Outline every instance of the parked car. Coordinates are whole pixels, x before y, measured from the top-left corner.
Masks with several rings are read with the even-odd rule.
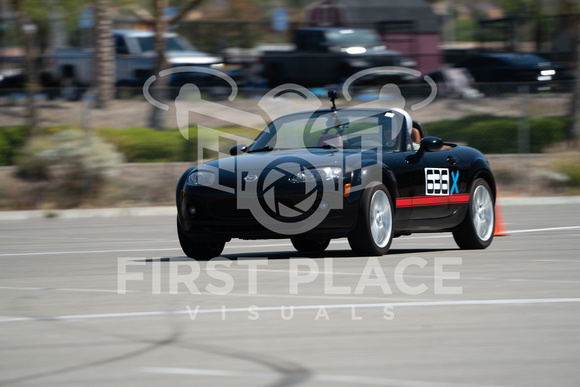
[[[114,30],[113,36],[116,55],[115,60],[116,76],[116,85],[127,87],[141,87],[147,78],[154,74],[156,55],[154,48],[154,32],[142,30]],[[50,57],[49,65],[45,72],[45,78],[48,86],[59,87],[65,96],[72,99],[78,98],[81,91],[95,82],[94,49],[63,48],[55,50]],[[167,60],[171,66],[198,66],[214,68],[219,68],[223,66],[222,59],[196,50],[187,40],[175,33],[165,33],[167,49],[165,53]],[[181,73],[179,81],[183,83],[190,81]],[[197,74],[198,78],[210,78],[206,75]]]
[[[321,86],[340,83],[350,76],[364,69],[383,66],[411,67],[415,65],[415,61],[406,58],[399,52],[387,49],[376,31],[367,29],[326,28],[304,28],[295,30],[294,35],[295,46],[293,50],[267,51],[263,53],[262,62],[264,67],[263,74],[272,88],[284,83],[296,83],[303,86]],[[415,78],[403,72],[390,74],[390,81],[397,83],[406,83]]]
[[[496,184],[487,160],[479,151],[468,147],[445,143],[440,138],[421,135],[421,125],[412,121],[408,113],[400,109],[337,109],[333,108],[285,115],[272,121],[249,146],[239,144],[230,149],[231,156],[204,163],[186,170],[176,186],[177,233],[184,252],[188,257],[206,259],[220,255],[226,243],[232,238],[251,239],[289,238],[299,252],[323,252],[333,238],[347,237],[354,254],[366,256],[386,254],[394,237],[415,233],[452,232],[457,244],[463,249],[479,249],[488,247],[494,237]]]
[[[25,86],[25,80],[24,71],[21,69],[10,69],[6,70],[0,70],[0,95],[8,94],[17,91],[21,91]]]
[[[572,78],[569,72],[560,66],[553,63],[547,59],[535,54],[523,53],[485,53],[471,56],[463,62],[458,64],[456,67],[465,68],[469,71],[477,83],[506,83],[511,84],[511,90],[519,84],[525,83],[529,84],[536,89],[543,90],[555,89],[564,86],[566,81],[570,81]]]

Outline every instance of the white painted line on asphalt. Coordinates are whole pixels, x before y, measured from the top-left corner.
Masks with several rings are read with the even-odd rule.
[[[174,251],[181,251],[181,248],[161,248],[159,249],[136,249],[114,250],[97,250],[75,251],[68,251],[46,252],[40,252],[18,253],[6,253],[0,254],[0,257],[27,256],[52,255],[84,254],[92,254],[115,253],[121,253],[144,252],[151,252]]]
[[[508,282],[512,281],[523,282],[556,283],[580,283],[580,280],[562,280],[540,279],[520,279],[502,278],[480,277],[461,277],[455,280],[491,281],[503,281]],[[302,271],[298,270],[296,274],[303,274],[307,275],[310,274],[318,276],[318,275],[341,276],[350,276],[361,277],[362,271],[358,273],[353,272],[327,271],[314,270],[310,271]],[[419,275],[405,274],[405,278],[441,279],[450,279],[446,276],[424,275]],[[254,267],[253,271],[258,272],[281,273],[289,273],[289,270],[281,269],[255,269]],[[247,269],[227,267],[229,268],[220,268],[220,271],[238,271],[247,272]],[[394,275],[385,275],[385,278],[394,278]],[[580,262],[580,261],[573,261],[576,262]]]
[[[255,312],[284,311],[290,307],[295,311],[310,310],[333,309],[383,308],[388,307],[396,308],[403,307],[438,307],[467,306],[512,305],[529,305],[563,303],[580,303],[580,298],[550,298],[546,299],[506,299],[484,300],[457,300],[435,301],[399,302],[379,303],[363,303],[312,305],[287,305],[264,307],[251,306],[247,307],[225,308],[199,309],[193,310],[155,311],[110,313],[35,317],[0,317],[0,323],[15,322],[44,321],[61,321],[112,318],[178,315],[195,313],[196,315],[201,314],[224,314],[246,312],[244,313]]]
[[[444,382],[437,382],[413,380],[388,378],[383,378],[346,375],[315,375],[300,375],[305,377],[305,381],[343,383],[351,385],[369,385],[386,386],[409,387],[493,387],[488,385],[461,384]],[[141,372],[160,374],[177,375],[228,377],[240,378],[241,377],[249,378],[270,379],[285,378],[286,374],[270,372],[255,372],[239,371],[183,368],[155,367],[145,367],[140,369]]]
[[[181,248],[160,248],[158,249],[147,249],[103,250],[70,251],[46,252],[11,253],[4,253],[0,254],[0,257],[31,256],[48,255],[84,254],[118,253],[149,252],[176,251],[181,251]],[[508,230],[508,234],[516,234],[542,232],[580,229],[580,226],[566,226],[564,227],[556,227],[520,230]],[[234,245],[230,246],[226,245],[226,248],[252,248],[279,247],[288,247],[293,245],[290,243],[278,243],[274,244],[262,244],[256,245],[252,244],[244,245]],[[412,236],[404,237],[404,240],[419,239],[449,238],[453,235],[450,234],[444,234],[446,235],[426,236]],[[344,240],[332,241],[337,244],[347,242]]]
[[[561,227],[541,228],[537,229],[519,230],[508,230],[508,233],[512,234],[525,233],[543,232],[550,231],[559,231],[576,229],[580,229],[580,226],[568,226],[566,227]]]
[[[157,295],[172,295],[170,296],[181,295],[208,296],[248,297],[253,298],[279,298],[316,300],[314,299],[332,300],[365,301],[384,301],[386,297],[382,296],[371,297],[369,296],[355,296],[347,295],[343,296],[333,295],[300,295],[282,294],[260,293],[256,294],[242,293],[234,293],[232,292],[225,294],[205,292],[194,293],[187,291],[174,292],[166,291],[162,291],[154,294]],[[0,290],[36,291],[72,292],[76,293],[81,292],[96,293],[119,294],[118,290],[106,289],[59,288],[39,287],[26,287],[0,286]],[[153,294],[151,290],[147,291],[131,290],[125,290],[127,294]],[[396,301],[405,300],[406,298],[389,297],[390,300]]]
[[[39,287],[27,287],[5,286],[0,286],[0,290],[8,290],[31,291],[53,291],[76,292],[80,292],[103,293],[118,293],[118,290],[105,289],[73,288],[61,288]],[[126,293],[150,293],[152,292],[137,291],[125,290]]]
[[[560,260],[557,259],[553,260],[534,260],[534,262],[559,262],[576,263],[580,263],[580,260]]]

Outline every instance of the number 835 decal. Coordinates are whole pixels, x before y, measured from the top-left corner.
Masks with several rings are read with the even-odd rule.
[[[459,171],[451,172],[446,168],[425,168],[425,179],[426,195],[452,195],[455,193],[459,193],[458,187]]]

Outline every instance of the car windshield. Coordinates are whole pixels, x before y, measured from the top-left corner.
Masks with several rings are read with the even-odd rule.
[[[249,148],[248,152],[269,151],[273,150],[317,148],[330,149],[348,148],[357,149],[372,149],[393,152],[402,151],[411,142],[407,138],[409,129],[405,130],[407,123],[407,117],[398,110],[388,111],[359,109],[353,110],[345,109],[334,112],[328,111],[307,112],[284,116],[274,121],[260,134]]]
[[[170,36],[166,38],[166,51],[194,51],[195,49],[184,39],[179,36]],[[155,50],[154,41],[154,36],[143,36],[141,37],[136,37],[142,52],[151,52]]]
[[[371,30],[350,30],[345,30],[327,31],[326,34],[327,38],[331,45],[339,47],[361,46],[366,47],[378,46],[383,45],[378,34]]]

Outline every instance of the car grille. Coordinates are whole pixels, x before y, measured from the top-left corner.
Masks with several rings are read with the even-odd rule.
[[[254,220],[250,210],[246,209],[239,209],[235,198],[232,199],[222,199],[213,201],[209,207],[209,211],[211,216],[217,219],[229,220],[227,219],[236,220]]]

